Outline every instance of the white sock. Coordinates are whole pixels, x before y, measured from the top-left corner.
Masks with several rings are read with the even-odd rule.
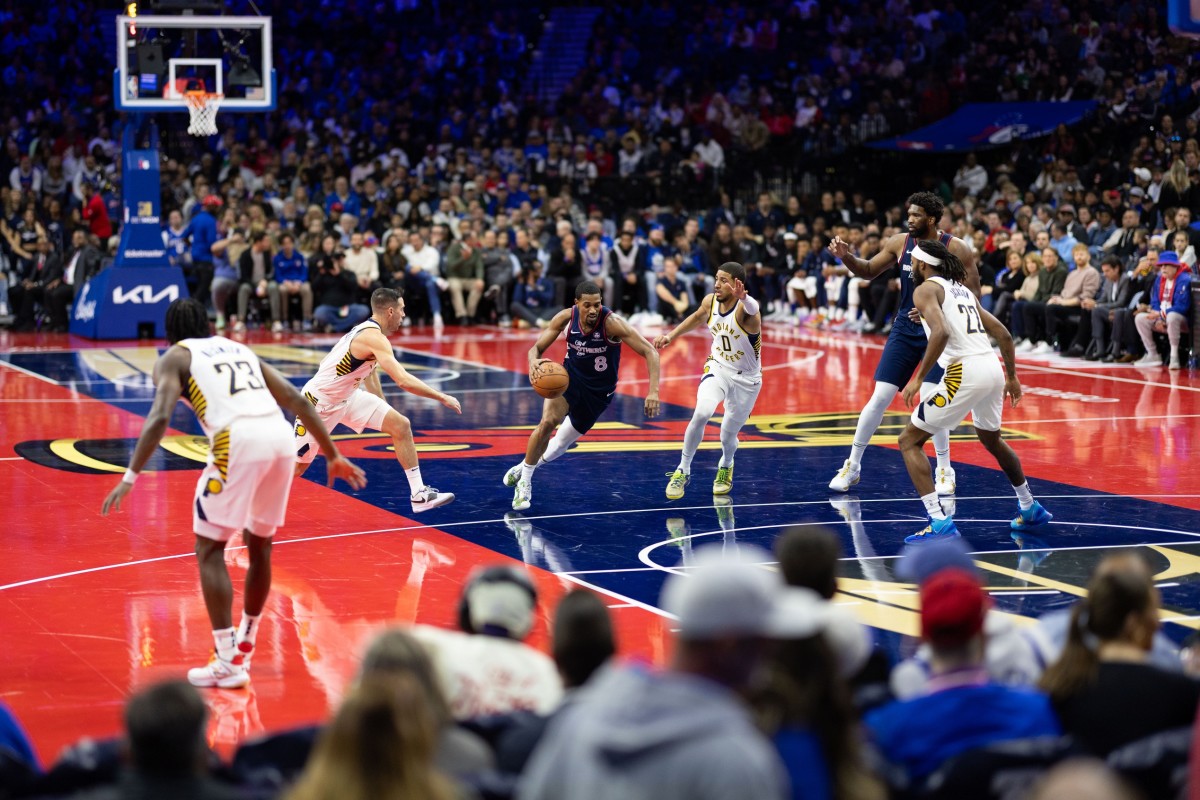
[[[940,430],[932,436],[937,462],[936,466],[939,470],[951,468],[949,430]]]
[[[522,471],[521,480],[531,483],[534,472],[537,468],[538,464],[531,465],[522,461]]]
[[[945,519],[946,516],[941,507],[938,495],[936,491],[921,497],[922,502],[925,506],[927,512],[932,519]]]
[[[260,616],[255,616],[243,614],[237,634],[237,641],[246,641],[253,645],[255,643],[259,625]]]
[[[677,471],[680,471],[686,475],[690,475],[690,468],[694,457],[694,453],[690,454],[682,453],[677,467]]]
[[[411,496],[416,497],[424,487],[424,485],[419,465],[409,469],[405,469],[405,473],[410,486]]]
[[[1026,480],[1022,485],[1013,487],[1019,502],[1019,506],[1022,510],[1026,510],[1032,507],[1034,503],[1034,498]]]
[[[871,398],[861,411],[856,428],[850,458],[851,466],[859,469],[863,454],[872,437],[882,421],[887,409],[898,390],[896,386],[889,383],[880,382],[876,384]]]
[[[236,644],[237,629],[230,627],[222,629],[214,629],[213,634],[218,657],[221,661],[230,662],[237,655]]]

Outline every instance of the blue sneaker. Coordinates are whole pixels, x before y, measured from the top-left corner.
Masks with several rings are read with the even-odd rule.
[[[1028,509],[1021,509],[1016,517],[1012,520],[1011,525],[1012,531],[1026,531],[1032,528],[1042,526],[1050,523],[1054,516],[1035,500],[1033,506]]]
[[[952,516],[944,519],[931,519],[929,524],[922,530],[905,538],[905,544],[920,544],[947,539],[960,538],[961,535],[955,525]]]

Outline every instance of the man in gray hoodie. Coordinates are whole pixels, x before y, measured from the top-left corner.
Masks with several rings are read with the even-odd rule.
[[[759,567],[772,559],[762,549],[746,548],[723,554],[719,546],[697,550],[692,569],[668,577],[660,600],[663,608],[678,619],[678,639],[670,669],[659,671],[644,665],[609,665],[600,670],[556,716],[536,749],[519,786],[520,800],[773,800],[788,796],[787,778],[773,746],[755,727],[736,692],[747,684],[762,655],[764,629],[782,589],[778,574]]]

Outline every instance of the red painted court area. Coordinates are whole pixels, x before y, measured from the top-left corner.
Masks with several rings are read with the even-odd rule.
[[[715,530],[707,483],[717,460],[711,448],[700,451],[688,496],[673,507],[663,499],[664,473],[673,468],[709,339],[700,333],[662,352],[662,418],[648,421],[637,412],[647,387],[644,363],[626,350],[618,400],[577,451],[539,472],[528,526],[514,525],[500,475],[520,454],[540,408],[523,375],[532,334],[487,328],[449,329],[439,338],[418,327],[395,338],[404,364],[434,376],[463,402],[460,418],[394,393],[388,399],[413,417],[424,470],[431,483],[459,494],[454,506],[408,518],[406,482],[382,438],[345,439],[346,452],[366,467],[372,484],[359,495],[321,485],[322,469],[294,485],[287,524],[276,537],[273,589],[248,691],[210,691],[211,742],[224,752],[257,732],[323,719],[338,700],[370,635],[387,625],[416,623],[453,626],[461,585],[474,567],[549,551],[554,558],[529,561],[543,602],[531,643],[545,648],[552,606],[566,589],[584,584],[607,594],[623,653],[662,663],[672,622],[653,607],[662,573],[638,558],[642,547],[666,538],[674,519]],[[100,517],[100,502],[119,475],[143,421],[154,349],[133,344],[2,333],[0,339],[0,490],[7,513],[0,571],[0,695],[27,727],[45,763],[79,737],[116,735],[123,701],[139,687],[204,663],[212,646],[192,552],[190,499],[200,464],[179,456],[173,467],[144,474],[119,515]],[[1036,493],[1082,497],[1048,549],[1129,546],[1199,535],[1200,379],[1193,372],[1093,366],[1055,358],[1019,362],[1027,399],[1004,419]],[[847,452],[858,410],[870,395],[882,338],[817,333],[768,324],[764,338],[764,392],[743,435],[733,499],[739,522],[751,522],[751,540],[767,545],[780,528],[805,519],[839,525],[825,487]],[[906,414],[898,398],[866,457],[857,497],[890,509],[868,532],[881,557],[895,555],[903,533],[917,530],[921,509],[893,444]],[[959,494],[996,504],[963,524],[997,548],[1004,538],[983,523],[1007,511],[1012,494],[982,446],[955,438],[951,456],[960,468]],[[248,342],[300,384],[336,337],[253,335]],[[1106,538],[1089,538],[1087,498],[1103,496]],[[1200,597],[1187,592],[1174,601],[1174,612],[1195,615]],[[228,557],[236,586],[244,572],[236,549]],[[181,410],[172,435],[195,435]],[[1145,525],[1173,532],[1157,540],[1137,533]],[[1128,516],[1110,509],[1141,502]]]

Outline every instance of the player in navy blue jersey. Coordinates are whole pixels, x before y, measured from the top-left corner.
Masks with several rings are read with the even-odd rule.
[[[569,378],[568,390],[560,397],[544,400],[542,419],[529,437],[525,459],[508,470],[503,483],[514,490],[512,509],[520,511],[531,505],[533,472],[538,466],[556,459],[589,430],[608,406],[616,390],[622,342],[646,360],[650,386],[643,406],[647,417],[658,415],[659,357],[653,346],[621,317],[603,305],[600,286],[587,280],[576,288],[574,305],[557,313],[550,321],[528,353],[529,371],[532,378],[548,360],[541,356],[565,331],[568,355],[564,362]]]
[[[963,241],[939,230],[937,226],[944,212],[944,202],[929,191],[912,194],[906,201],[908,212],[908,234],[896,234],[888,238],[880,252],[868,260],[857,257],[846,242],[835,236],[828,249],[856,276],[872,279],[890,270],[898,263],[901,269],[901,297],[891,331],[875,374],[876,385],[872,397],[860,413],[850,455],[828,486],[831,490],[846,492],[861,480],[861,457],[897,392],[908,383],[916,367],[921,363],[927,344],[927,339],[921,324],[911,318],[914,285],[911,258],[912,249],[919,241],[940,241],[965,265],[967,276],[966,285],[977,297],[980,293],[980,283],[973,253]],[[939,495],[953,495],[956,489],[954,472],[949,460],[949,431],[941,431],[932,438],[937,458],[936,487]],[[931,393],[941,378],[941,370],[936,368],[927,375],[922,394]]]

